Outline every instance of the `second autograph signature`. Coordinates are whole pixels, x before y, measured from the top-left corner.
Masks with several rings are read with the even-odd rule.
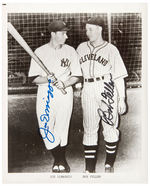
[[[101,93],[101,94],[104,99],[102,101],[103,107],[105,107],[105,109],[103,109],[99,108],[98,111],[100,117],[102,117],[102,120],[106,123],[112,126],[114,125],[112,119],[113,121],[113,109],[114,109],[112,105],[114,102],[114,98],[113,100],[114,94],[114,83],[112,79],[112,75],[110,74],[111,77],[109,82],[105,83],[107,82],[104,82],[104,92]]]

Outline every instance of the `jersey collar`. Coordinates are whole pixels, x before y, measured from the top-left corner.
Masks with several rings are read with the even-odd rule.
[[[89,46],[93,49],[97,49],[95,48],[99,49],[103,48],[109,43],[106,41],[105,40],[102,44],[95,47],[94,47],[90,41],[87,42],[88,46]]]

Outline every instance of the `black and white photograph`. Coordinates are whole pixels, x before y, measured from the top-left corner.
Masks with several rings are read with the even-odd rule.
[[[147,147],[148,138],[146,109],[147,89],[147,21],[147,3],[118,3],[109,5],[104,3],[60,4],[19,4],[3,4],[3,58],[2,62],[3,72],[3,112],[5,112],[3,120],[3,183],[10,183],[123,183],[147,183],[148,152]]]

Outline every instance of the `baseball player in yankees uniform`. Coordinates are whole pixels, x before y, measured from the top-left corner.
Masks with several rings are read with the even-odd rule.
[[[33,82],[37,84],[38,86],[36,109],[40,132],[43,138],[47,150],[51,150],[52,154],[54,158],[54,164],[52,168],[52,172],[70,172],[70,168],[66,160],[65,155],[65,149],[67,144],[68,138],[68,132],[73,103],[73,94],[72,85],[79,81],[79,76],[82,76],[78,56],[75,49],[65,43],[66,39],[68,38],[67,35],[68,28],[64,22],[60,20],[54,20],[48,27],[51,37],[50,42],[40,47],[35,50],[36,55],[41,59],[50,72],[53,72],[57,80],[57,82],[53,76],[47,76],[45,72],[35,63],[32,58],[29,72],[29,76],[33,78]],[[64,94],[59,90],[63,88],[66,90],[67,94]]]
[[[83,141],[85,156],[85,165],[86,163],[85,172],[95,172],[98,142],[98,136],[99,122],[102,121],[104,141],[105,140],[106,151],[105,172],[113,172],[114,170],[113,165],[115,160],[117,147],[119,139],[118,120],[118,113],[121,114],[125,113],[126,109],[125,96],[125,91],[124,78],[127,77],[127,72],[122,59],[117,48],[103,39],[102,34],[104,28],[104,24],[103,20],[99,17],[92,17],[86,24],[86,34],[89,39],[89,41],[80,44],[77,49],[80,59],[79,59],[84,79],[84,82],[82,92],[83,123],[84,131]]]

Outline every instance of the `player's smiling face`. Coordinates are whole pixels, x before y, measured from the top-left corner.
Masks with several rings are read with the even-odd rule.
[[[59,31],[55,33],[55,41],[59,44],[64,44],[67,38],[68,38],[67,33],[67,31]]]
[[[100,36],[101,32],[100,27],[95,25],[90,24],[86,24],[86,34],[90,41],[93,42],[97,40]]]

